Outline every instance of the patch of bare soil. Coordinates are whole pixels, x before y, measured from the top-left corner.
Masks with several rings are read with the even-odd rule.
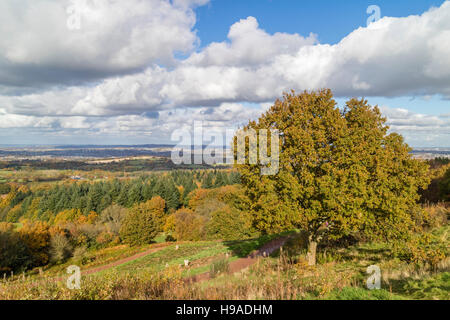
[[[255,251],[245,258],[241,258],[234,261],[230,263],[229,269],[230,273],[234,273],[239,272],[243,270],[256,263],[258,258],[263,257],[268,257],[272,253],[284,245],[289,238],[289,236],[279,238],[271,241],[267,243],[259,249]],[[198,275],[187,278],[186,282],[194,283],[209,280],[211,275],[207,272]]]

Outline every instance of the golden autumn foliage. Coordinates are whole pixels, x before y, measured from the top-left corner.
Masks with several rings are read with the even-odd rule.
[[[170,214],[166,219],[165,223],[163,227],[163,231],[167,234],[170,234],[175,232],[175,222],[176,224],[175,214]]]
[[[32,258],[32,265],[43,265],[47,264],[49,260],[48,249],[50,245],[50,229],[47,223],[43,222],[35,222],[33,223],[25,223],[22,228],[18,231],[21,241],[25,244],[28,249],[29,253]]]
[[[68,209],[62,211],[58,213],[54,219],[53,223],[56,225],[60,224],[64,224],[68,222],[74,222],[78,220],[82,215],[82,212],[78,209]]]
[[[159,195],[146,202],[136,205],[129,210],[122,223],[120,234],[121,239],[126,243],[133,245],[147,244],[151,242],[162,229],[165,222],[165,209],[166,205],[164,200]]]
[[[410,212],[417,204],[419,188],[428,186],[427,165],[408,154],[411,150],[400,135],[388,132],[388,128],[378,108],[370,106],[366,100],[351,99],[343,109],[339,109],[330,89],[314,92],[288,93],[256,121],[252,121],[243,129],[277,129],[280,135],[279,171],[276,175],[261,175],[262,165],[256,164],[236,165],[241,174],[241,179],[248,197],[255,227],[265,233],[275,233],[295,227],[305,230],[309,236],[309,256],[311,264],[315,264],[315,254],[318,243],[325,237],[335,239],[357,233],[364,233],[367,237],[399,240],[407,236],[414,224]]]
[[[206,229],[207,217],[195,213],[189,209],[179,209],[174,215],[174,220],[175,229],[173,234],[175,238],[179,241],[196,241],[203,240],[206,235]]]

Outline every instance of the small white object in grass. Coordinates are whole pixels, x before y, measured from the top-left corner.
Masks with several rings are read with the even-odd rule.
[[[175,249],[178,250],[179,249],[179,245],[176,245]]]
[[[226,253],[226,257],[228,260],[229,257],[229,253]]]
[[[169,266],[169,264],[167,262],[165,266],[167,269]]]
[[[189,265],[189,260],[184,260],[184,263],[186,267]]]

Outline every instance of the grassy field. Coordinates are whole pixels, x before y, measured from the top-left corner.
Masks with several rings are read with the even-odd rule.
[[[185,268],[183,271],[183,276],[189,276],[209,271],[209,265],[216,259],[223,258],[227,252],[231,254],[230,249],[222,242],[200,242],[196,243],[188,243],[179,245],[178,249],[173,245],[154,253],[125,264],[116,267],[116,270],[120,272],[131,273],[147,271],[150,272],[160,272],[168,266],[179,266],[184,265],[185,260],[189,261],[189,268]]]
[[[287,243],[269,257],[258,259],[255,264],[235,274],[224,272],[212,279],[196,283],[186,283],[183,279],[189,276],[210,271],[212,265],[220,261],[229,263],[246,255],[277,236],[230,242],[212,241],[173,243],[156,243],[148,246],[138,247],[119,246],[90,252],[88,262],[81,268],[85,270],[102,265],[154,248],[161,247],[158,251],[88,276],[84,276],[81,290],[70,290],[65,287],[64,281],[58,282],[53,281],[56,275],[67,277],[64,273],[66,267],[75,261],[69,260],[66,264],[46,269],[44,278],[35,274],[24,278],[18,276],[15,281],[9,280],[0,284],[0,299],[26,298],[31,299],[126,299],[290,299],[377,300],[419,299],[442,300],[450,300],[450,262],[448,258],[435,269],[419,268],[393,257],[387,243],[369,243],[319,252],[318,265],[312,267],[305,264],[304,249],[300,244],[300,233],[294,232]],[[377,264],[382,272],[382,290],[366,290],[367,266]],[[448,225],[434,231],[448,247],[450,229]],[[189,260],[189,267],[184,267],[184,260]],[[225,259],[225,253],[230,253],[230,258]]]

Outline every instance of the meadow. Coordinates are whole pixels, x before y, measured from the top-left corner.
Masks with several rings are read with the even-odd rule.
[[[41,274],[33,275],[20,275],[1,281],[0,288],[0,299],[203,299],[275,299],[311,300],[318,299],[349,300],[450,300],[450,261],[448,257],[433,267],[407,264],[394,256],[388,243],[363,243],[344,248],[337,248],[320,251],[317,266],[307,266],[305,258],[305,248],[301,246],[302,240],[301,232],[294,231],[280,236],[288,236],[289,240],[280,248],[267,257],[259,256],[252,265],[234,273],[227,272],[226,266],[240,258],[250,251],[256,250],[261,244],[270,240],[229,242],[217,241],[172,243],[155,252],[134,260],[82,277],[81,290],[71,290],[66,287],[65,267],[75,262],[69,260],[66,265],[50,268]],[[95,259],[83,266],[84,270],[144,251],[161,243],[137,248],[119,246],[90,253]],[[366,286],[367,267],[374,264],[380,266],[382,273],[382,286],[380,290],[368,290]],[[189,281],[195,274],[212,272],[212,267],[219,261],[226,261],[221,270],[214,277],[199,281]],[[446,225],[433,231],[447,247],[450,246],[450,227]],[[189,260],[189,265],[184,267],[184,260]],[[237,255],[232,252],[242,253]]]

